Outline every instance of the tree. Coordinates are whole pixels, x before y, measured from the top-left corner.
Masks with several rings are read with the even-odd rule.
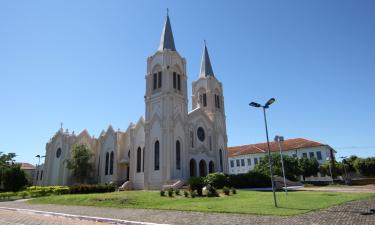
[[[21,171],[20,165],[15,165],[12,165],[11,166],[6,168],[4,172],[3,178],[4,182],[4,186],[6,190],[9,190],[15,192],[20,190],[28,184],[28,180],[27,180],[25,172],[22,169]]]
[[[354,162],[354,166],[357,171],[361,174],[365,176],[375,176],[375,157],[370,157],[363,159],[359,158]]]
[[[319,171],[319,165],[318,161],[314,158],[309,158],[311,159],[306,158],[302,157],[304,158],[299,159],[299,167],[301,171],[301,175],[303,176],[303,180],[305,181],[305,178],[311,176],[316,175]]]
[[[3,154],[3,152],[0,152],[0,187],[3,181],[3,178],[5,170],[11,166],[14,158],[16,157],[16,154],[14,153]]]
[[[73,146],[72,154],[72,158],[70,160],[66,160],[67,166],[67,168],[73,172],[73,176],[77,179],[78,182],[83,183],[86,181],[90,174],[93,168],[93,165],[91,161],[92,155],[91,151],[90,150],[86,144],[79,144]]]
[[[283,157],[285,173],[286,178],[290,180],[297,180],[299,175],[301,175],[301,171],[299,167],[298,160],[297,158],[292,157],[285,155],[283,155]],[[271,154],[272,170],[274,175],[283,176],[282,169],[281,159],[280,154]],[[255,166],[254,171],[270,176],[269,163],[269,157],[267,154],[265,157],[261,158],[260,162]]]
[[[355,162],[355,161],[359,159],[357,156],[353,155],[348,158],[342,160],[342,162],[346,168],[346,169],[348,173],[351,172],[356,172],[356,170],[354,166]]]
[[[332,166],[332,162],[331,161],[327,161],[319,167],[319,171],[324,177],[324,175],[331,176],[331,174],[330,167]],[[334,161],[335,172],[336,174],[332,174],[333,176],[342,175],[344,173],[343,164],[340,162]],[[331,172],[333,173],[333,171]],[[332,171],[332,168],[331,169]]]

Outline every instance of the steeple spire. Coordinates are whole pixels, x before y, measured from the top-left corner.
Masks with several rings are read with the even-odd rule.
[[[158,51],[163,51],[164,49],[168,49],[174,51],[176,51],[172,30],[169,17],[169,11],[167,8],[167,14],[163,30],[161,37],[160,44]]]
[[[200,73],[200,77],[214,76],[213,70],[211,64],[208,52],[206,44],[206,41],[204,41],[205,44],[203,53],[201,63]]]

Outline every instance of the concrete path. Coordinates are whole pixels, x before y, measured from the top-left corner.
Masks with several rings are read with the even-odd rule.
[[[369,209],[375,209],[375,200],[363,200],[347,203],[342,205],[319,211],[308,213],[302,215],[287,217],[264,216],[237,214],[213,213],[188,212],[160,210],[134,209],[101,208],[97,207],[72,206],[54,205],[30,204],[26,202],[1,202],[0,207],[6,207],[28,209],[43,211],[50,211],[69,214],[90,216],[111,218],[135,221],[159,223],[164,224],[189,225],[193,224],[196,225],[203,224],[201,225],[248,224],[276,224],[287,225],[298,224],[330,225],[334,224],[345,225],[361,224],[366,225],[375,225],[375,214],[369,215],[361,215],[361,213],[369,212]]]
[[[313,187],[304,187],[298,190],[307,191],[314,191],[333,192],[354,192],[371,193],[375,193],[375,185],[366,185],[362,186],[331,186]]]

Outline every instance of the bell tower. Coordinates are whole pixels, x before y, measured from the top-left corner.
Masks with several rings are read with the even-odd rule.
[[[187,120],[187,87],[186,60],[177,52],[174,41],[169,15],[167,15],[162,33],[159,47],[155,53],[147,59],[147,65],[145,103],[146,108],[145,117],[145,152],[144,189],[153,189],[160,188],[166,181],[184,176],[182,169],[185,134],[185,124]]]

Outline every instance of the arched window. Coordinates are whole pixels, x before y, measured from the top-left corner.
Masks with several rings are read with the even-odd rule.
[[[137,172],[141,172],[141,149],[142,148],[138,147],[137,152]]]
[[[207,175],[207,168],[205,160],[201,160],[199,163],[199,176],[203,177]]]
[[[113,150],[110,154],[110,175],[113,175],[114,159],[114,154]]]
[[[144,168],[145,164],[144,166],[145,158],[145,148],[143,148],[142,157],[142,172],[144,172]]]
[[[159,170],[160,168],[160,148],[159,150],[160,146],[159,141],[156,141],[154,145],[154,170]]]
[[[196,161],[193,159],[191,159],[189,165],[190,163],[190,177],[195,177],[196,175]]]
[[[215,172],[214,169],[214,165],[213,161],[210,161],[209,164],[209,173],[214,173]]]
[[[106,155],[105,164],[105,175],[108,175],[108,171],[109,161],[109,154],[107,151]]]
[[[176,144],[176,169],[179,170],[181,169],[181,148],[180,143],[177,139]]]
[[[220,171],[223,172],[223,160],[222,151],[220,148],[219,152],[220,162]]]

